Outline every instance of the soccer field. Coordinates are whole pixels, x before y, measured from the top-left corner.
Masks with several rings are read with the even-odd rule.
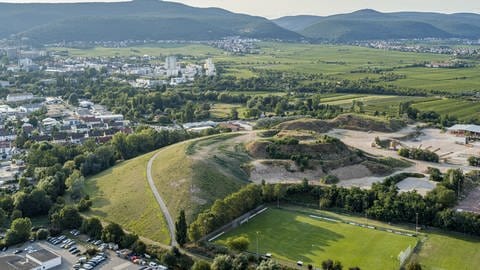
[[[275,258],[292,262],[302,261],[306,264],[313,264],[318,267],[322,261],[329,259],[341,261],[345,268],[357,266],[363,269],[375,270],[398,269],[397,255],[409,246],[414,247],[417,241],[415,237],[404,236],[382,231],[359,227],[339,222],[329,221],[313,218],[306,214],[276,209],[270,209],[245,224],[219,238],[216,243],[223,244],[226,239],[233,236],[246,235],[250,240],[249,251],[256,252],[257,246],[256,236],[258,231],[258,247],[260,254],[271,253]]]

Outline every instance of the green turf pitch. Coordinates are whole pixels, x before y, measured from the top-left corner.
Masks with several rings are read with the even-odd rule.
[[[378,270],[398,268],[398,261],[396,261],[398,254],[409,246],[415,247],[417,239],[413,237],[398,235],[391,233],[360,227],[338,222],[330,222],[310,217],[304,214],[276,209],[270,209],[245,224],[221,237],[217,242],[221,244],[229,237],[241,235],[247,235],[251,242],[249,250],[256,253],[256,235],[258,231],[259,253],[271,253],[275,258],[292,262],[301,261],[319,266],[325,259],[340,260],[345,267],[357,266],[363,269]]]

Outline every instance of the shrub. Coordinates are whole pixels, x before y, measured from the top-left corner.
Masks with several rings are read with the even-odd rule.
[[[226,244],[230,249],[238,252],[242,252],[247,251],[250,243],[250,240],[246,237],[244,236],[240,236],[235,238],[232,237],[227,239]]]
[[[41,228],[43,229],[39,229],[36,233],[36,239],[39,240],[44,240],[48,237],[49,233],[48,230]]]
[[[327,175],[321,179],[321,183],[326,184],[335,184],[339,182],[339,178],[337,176],[331,175]]]

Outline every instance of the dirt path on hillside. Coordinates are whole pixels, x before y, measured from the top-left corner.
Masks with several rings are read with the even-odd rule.
[[[171,239],[170,246],[179,246],[175,238],[175,225],[174,220],[171,215],[166,204],[155,185],[154,180],[152,176],[152,168],[154,160],[156,159],[161,152],[171,147],[175,146],[175,144],[160,149],[152,156],[148,162],[146,170],[147,170],[147,180],[157,202],[160,207],[163,214],[167,222],[169,232]],[[206,160],[212,157],[216,154],[220,154],[219,146],[228,142],[232,145],[227,147],[233,147],[237,144],[246,142],[250,140],[254,140],[256,137],[256,132],[253,131],[249,132],[242,132],[241,135],[235,137],[210,144],[205,146],[201,146],[195,149],[195,153],[187,157],[197,160]],[[193,142],[200,142],[203,140],[209,138],[198,138],[187,142],[195,143]],[[219,167],[219,170],[223,173],[229,174],[226,169]]]
[[[154,195],[156,200],[159,205],[164,216],[167,222],[168,227],[171,239],[171,241],[170,245],[173,246],[178,246],[177,242],[175,238],[175,227],[173,219],[165,203],[157,189],[154,182],[152,175],[152,166],[153,162],[156,158],[161,152],[162,151],[166,149],[167,148],[162,148],[161,150],[157,152],[154,156],[152,156],[148,162],[147,167],[147,179],[150,187]]]

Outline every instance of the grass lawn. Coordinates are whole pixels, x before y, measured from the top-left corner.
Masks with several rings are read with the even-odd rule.
[[[457,234],[429,233],[427,241],[423,245],[417,257],[422,266],[422,269],[431,270],[448,270],[452,269],[465,270],[474,270],[479,269],[480,257],[480,239]]]
[[[327,259],[340,260],[345,268],[358,266],[362,269],[379,270],[388,269],[399,262],[395,261],[400,252],[410,246],[415,246],[417,239],[412,237],[398,235],[386,232],[364,228],[342,223],[326,221],[312,218],[305,213],[274,209],[269,209],[249,222],[230,232],[221,237],[217,242],[221,244],[229,237],[241,235],[247,235],[251,242],[249,249],[252,253],[256,251],[256,232],[258,232],[259,248],[259,253],[272,253],[274,258],[295,262],[299,260],[319,266],[321,262]]]
[[[172,216],[176,217],[181,210],[185,210],[188,221],[192,220],[196,214],[208,207],[218,198],[222,198],[236,191],[247,182],[245,173],[239,172],[242,161],[240,152],[234,152],[233,148],[238,144],[233,141],[238,134],[223,134],[180,143],[161,149],[159,154],[153,163],[152,173],[156,186],[165,202]]]
[[[90,216],[96,216],[105,221],[120,223],[127,230],[142,236],[158,242],[167,244],[170,242],[170,238],[164,217],[148,185],[146,177],[146,168],[148,160],[154,154],[150,153],[119,164],[97,175],[87,179],[85,189],[86,193],[90,195],[93,200],[93,205],[91,210],[86,214]]]

